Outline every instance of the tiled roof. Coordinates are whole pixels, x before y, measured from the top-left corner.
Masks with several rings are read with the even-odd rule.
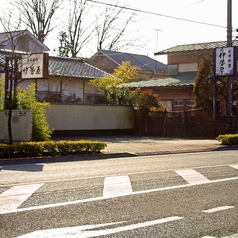
[[[93,79],[102,77],[103,75],[107,73],[85,62],[81,59],[65,58],[59,57],[49,56],[49,75],[52,76],[69,77],[74,78],[78,78]],[[8,53],[5,51],[0,51],[0,65],[4,66],[5,64],[5,57]]]
[[[167,72],[167,65],[160,62],[147,56],[143,55],[128,53],[119,52],[107,50],[100,50],[100,52],[101,52],[116,63],[116,64],[120,65],[123,61],[127,61],[131,62],[131,65],[139,67],[141,70],[146,71],[152,71],[152,72],[156,70],[158,72]]]
[[[161,87],[180,86],[193,86],[195,82],[196,77],[196,73],[184,73],[174,76],[169,76],[161,78],[147,80],[145,81],[141,81],[133,82],[125,84],[126,86],[135,88],[138,87]]]
[[[91,79],[103,77],[102,76],[107,73],[85,62],[81,59],[68,58],[56,57],[50,56],[49,59],[49,75],[52,76],[61,76],[65,77],[82,78],[87,78]]]
[[[226,41],[222,41],[218,42],[214,42],[202,43],[198,43],[182,45],[178,45],[161,51],[155,53],[155,55],[163,55],[172,53],[183,52],[195,51],[204,50],[208,50],[213,49],[219,47],[225,47],[227,43]],[[238,46],[238,41],[235,41],[231,44],[233,44],[233,46]]]

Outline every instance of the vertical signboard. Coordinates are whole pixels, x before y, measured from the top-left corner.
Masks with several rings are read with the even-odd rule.
[[[31,79],[44,78],[48,78],[48,55],[49,54],[45,53],[34,54],[36,53],[29,55],[22,55],[22,79]]]
[[[237,66],[236,61],[236,48],[234,47],[223,47],[221,48],[216,48],[215,51],[215,75],[218,76],[229,76],[236,75]]]

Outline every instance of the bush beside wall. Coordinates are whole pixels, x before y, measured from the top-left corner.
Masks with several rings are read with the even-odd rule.
[[[219,135],[216,139],[224,145],[238,145],[238,134],[226,134],[222,135]]]
[[[106,143],[98,141],[91,141],[81,140],[79,141],[61,141],[53,142],[55,141],[37,142],[24,142],[14,143],[10,145],[8,144],[0,144],[0,158],[17,158],[32,157],[51,156],[60,155],[79,154],[100,153],[107,145]]]

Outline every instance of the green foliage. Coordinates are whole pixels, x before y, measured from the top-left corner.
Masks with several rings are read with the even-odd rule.
[[[52,134],[52,132],[50,129],[47,121],[45,108],[49,106],[51,104],[44,102],[38,102],[37,98],[35,94],[35,84],[32,84],[25,90],[18,88],[17,89],[17,108],[20,109],[28,109],[32,110],[33,119],[33,123],[32,138],[35,141],[46,141],[50,139]]]
[[[152,110],[154,111],[156,107],[157,108],[161,108],[160,100],[158,94],[154,93],[152,89],[146,89],[142,90],[139,90],[139,92],[134,103],[136,109],[145,113],[147,113]]]
[[[4,108],[4,76],[2,77],[0,77],[0,110],[3,110]]]
[[[106,99],[109,104],[120,105],[133,105],[136,110],[144,111],[148,112],[152,107],[160,107],[159,99],[157,94],[156,94],[151,90],[142,90],[139,88],[133,90],[128,87],[124,84],[133,80],[137,77],[138,71],[138,67],[131,66],[130,62],[122,62],[122,64],[117,67],[111,75],[108,74],[101,78],[89,81],[90,84],[98,88],[102,92],[104,92]]]
[[[213,72],[213,68],[211,64],[211,60],[208,58],[204,58],[201,63],[199,67],[198,73],[196,79],[194,87],[193,92],[195,95],[195,102],[193,108],[197,109],[198,108],[203,108],[203,111],[205,111],[209,114],[212,115],[212,82]]]
[[[238,145],[238,134],[226,134],[222,135],[219,135],[216,139],[224,145]]]
[[[24,142],[9,144],[0,144],[0,158],[15,158],[32,157],[51,156],[60,155],[79,154],[98,153],[108,145],[104,142],[96,141],[89,141],[81,140],[79,141],[60,141],[56,142],[52,141],[38,142]]]
[[[100,92],[109,93],[107,92],[113,90],[113,87],[115,87],[121,84],[129,82],[137,75],[137,67],[133,66],[131,66],[130,62],[122,62],[122,64],[117,67],[112,74],[107,74],[100,78],[88,81],[90,82],[88,83],[98,88]],[[117,88],[117,90],[121,90],[124,91],[124,87],[120,87],[122,88]]]
[[[62,30],[59,34],[59,36],[60,46],[58,48],[59,52],[59,56],[62,57],[69,57],[70,47],[70,45],[68,39],[67,33],[63,31]]]
[[[139,68],[138,68],[135,66],[131,66],[131,63],[127,61],[124,61],[114,70],[113,75],[114,76],[122,81],[121,83],[125,83],[130,82],[133,78],[137,76]]]
[[[129,90],[129,88],[123,85],[123,84],[131,81],[137,74],[137,72],[138,68],[134,66],[131,66],[130,62],[122,62],[122,64],[117,67],[112,74],[108,74],[104,75],[104,77],[88,81],[90,82],[88,83],[98,88],[99,91],[103,92],[106,97],[107,102],[110,104],[121,105],[130,104],[131,102],[131,98],[133,97],[133,93]]]

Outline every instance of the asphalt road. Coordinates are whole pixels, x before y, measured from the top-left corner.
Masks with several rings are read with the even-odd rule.
[[[238,161],[237,150],[227,151],[178,154],[174,155],[146,156],[88,161],[58,163],[32,164],[5,166],[1,166],[0,179],[0,237],[20,237],[24,238],[33,237],[144,237],[238,237]]]

